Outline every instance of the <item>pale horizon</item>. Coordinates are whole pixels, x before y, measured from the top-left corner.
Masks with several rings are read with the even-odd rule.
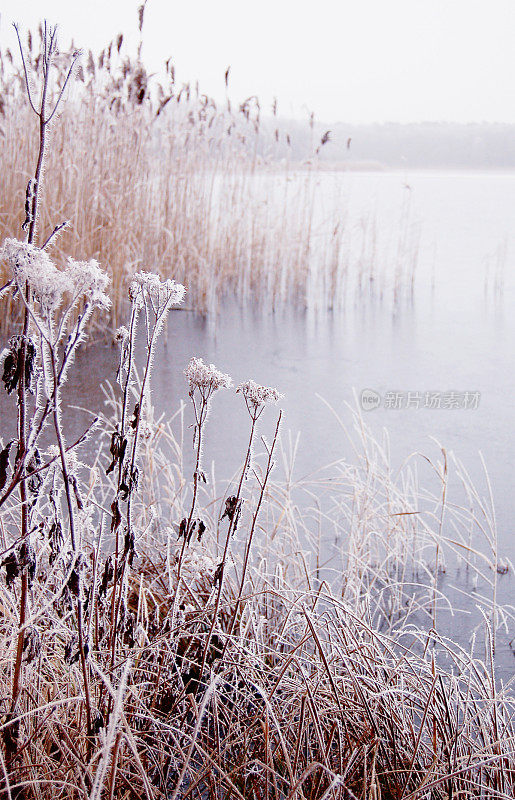
[[[257,13],[254,5],[230,0],[217,3],[197,2],[175,7],[162,0],[149,0],[145,13],[143,59],[150,72],[159,72],[166,58],[173,58],[178,83],[198,81],[202,91],[219,100],[225,97],[224,72],[230,66],[230,97],[237,101],[256,94],[266,115],[277,96],[280,117],[303,119],[313,110],[319,121],[351,123],[398,122],[515,123],[515,50],[511,42],[515,24],[515,5],[502,0],[490,3],[486,13],[484,2],[433,2],[430,6],[420,0],[396,0],[388,4],[373,0],[356,4],[331,2],[323,4],[263,1]],[[0,36],[2,47],[17,51],[12,21],[34,31],[43,18],[59,26],[61,46],[67,47],[72,37],[76,46],[97,53],[122,31],[133,54],[138,46],[137,3],[114,0],[107,9],[99,0],[83,3],[58,0],[16,2],[4,0],[1,6]]]

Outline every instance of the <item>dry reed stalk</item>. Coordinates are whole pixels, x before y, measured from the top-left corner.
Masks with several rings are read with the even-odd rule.
[[[354,265],[351,238],[336,208],[337,224],[322,231],[319,220],[321,190],[317,186],[316,164],[298,172],[287,161],[276,164],[270,156],[256,157],[257,142],[267,142],[257,108],[252,112],[254,101],[243,103],[238,111],[228,111],[204,95],[196,95],[188,85],[177,88],[172,65],[167,64],[167,84],[153,86],[139,58],[130,58],[112,42],[99,63],[85,57],[67,105],[61,109],[59,123],[50,130],[52,146],[47,155],[46,170],[52,180],[47,182],[41,224],[49,228],[57,218],[72,221],[53,244],[59,254],[94,257],[107,266],[111,279],[112,317],[115,328],[126,313],[126,288],[132,274],[151,265],[164,277],[173,276],[190,287],[190,301],[198,310],[215,309],[222,298],[231,294],[276,305],[293,302],[334,307],[346,302],[348,275],[357,273],[356,291],[383,293],[383,281],[372,281],[378,255],[368,251],[368,232],[362,238],[363,252]],[[23,77],[4,55],[0,62],[0,84],[4,101],[0,115],[3,136],[0,164],[4,178],[0,210],[0,237],[17,235],[21,220],[19,210],[25,190],[27,165],[35,146],[35,135],[28,124],[29,110],[23,96]],[[405,282],[412,282],[416,263],[415,248],[408,241],[408,217],[399,227],[399,258],[409,274],[395,281],[394,293],[397,300]],[[55,62],[56,80],[64,84],[66,59],[63,55]],[[37,70],[36,52],[26,54],[29,81]]]

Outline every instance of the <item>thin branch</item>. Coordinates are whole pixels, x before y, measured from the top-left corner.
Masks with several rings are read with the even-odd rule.
[[[55,226],[54,230],[52,232],[41,247],[42,251],[49,245],[51,241],[58,233],[64,229],[70,224],[70,220],[66,220],[60,224]],[[2,290],[0,288],[0,295]]]
[[[34,113],[39,117],[39,113],[37,110],[33,101],[29,82],[25,58],[19,32],[19,26],[17,23],[13,23],[14,28],[18,39],[19,46],[24,72],[26,89],[30,105]]]
[[[13,280],[11,279],[1,287],[0,288],[0,298],[3,294],[3,293],[7,291],[13,284]]]
[[[74,67],[81,54],[78,50],[74,55],[65,80],[53,109],[49,117],[45,119],[45,124],[49,124],[56,113],[71,76],[73,72]]]

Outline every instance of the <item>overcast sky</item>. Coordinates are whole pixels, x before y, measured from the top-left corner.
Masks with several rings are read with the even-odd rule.
[[[174,58],[178,80],[199,80],[202,90],[220,99],[224,94],[223,74],[231,65],[231,92],[236,100],[256,93],[267,107],[277,95],[282,116],[302,116],[309,109],[326,122],[414,121],[427,120],[515,122],[515,0],[297,0],[148,0],[144,28],[144,59],[150,70],[157,70],[167,57]],[[35,29],[42,16],[59,25],[62,45],[73,37],[77,46],[98,50],[122,30],[137,44],[137,0],[0,0],[2,47],[15,45],[12,20]]]

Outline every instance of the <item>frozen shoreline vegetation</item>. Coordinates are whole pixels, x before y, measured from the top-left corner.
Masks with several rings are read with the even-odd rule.
[[[154,419],[150,393],[156,344],[171,309],[185,299],[181,277],[134,269],[128,290],[128,323],[117,330],[120,359],[108,414],[94,422],[75,443],[65,441],[60,394],[92,316],[103,322],[109,310],[108,277],[97,261],[67,257],[56,247],[62,221],[47,217],[51,182],[42,194],[48,120],[61,108],[60,84],[50,92],[56,48],[55,30],[44,28],[39,100],[29,95],[40,124],[36,170],[26,189],[24,239],[6,237],[1,246],[7,281],[0,302],[22,322],[2,353],[1,375],[17,419],[17,435],[0,450],[0,529],[2,549],[0,593],[1,791],[6,798],[263,798],[311,800],[330,798],[510,798],[514,790],[513,692],[496,681],[494,655],[496,631],[511,615],[496,603],[498,560],[493,514],[470,489],[468,509],[454,508],[447,500],[448,457],[435,466],[442,492],[421,520],[415,505],[423,498],[411,474],[393,477],[383,450],[363,430],[363,453],[354,464],[337,464],[333,517],[320,510],[316,527],[338,528],[348,536],[346,563],[337,580],[328,582],[312,557],[315,536],[297,507],[292,484],[272,481],[281,422],[279,390],[247,380],[234,388],[229,375],[195,357],[185,367],[185,383],[193,409],[195,466],[192,477],[184,474],[181,446],[172,421]],[[439,628],[438,574],[446,548],[457,547],[469,569],[487,577],[493,593],[482,601],[486,658],[479,659],[445,639]],[[248,413],[248,443],[237,480],[221,495],[202,467],[203,444],[217,420],[216,404],[219,391],[231,392]],[[135,369],[134,353],[138,338],[147,352],[142,372]],[[97,457],[85,463],[85,440],[98,442]],[[475,545],[474,529],[488,545],[484,553]],[[41,446],[43,432],[54,442]],[[450,517],[452,538],[445,531]]]

